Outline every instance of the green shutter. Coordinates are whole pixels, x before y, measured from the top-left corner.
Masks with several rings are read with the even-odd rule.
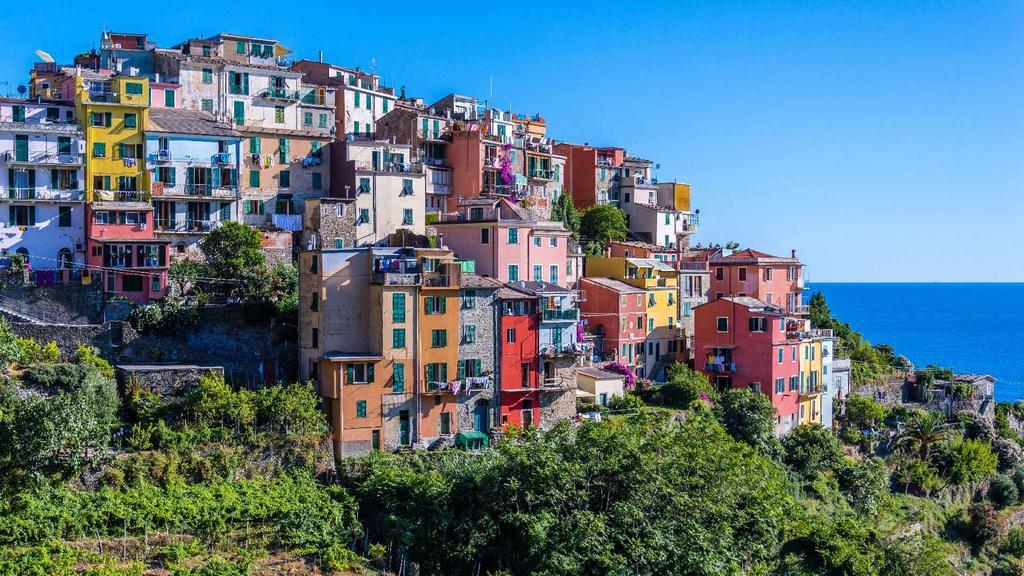
[[[172,187],[175,186],[176,180],[176,167],[169,167],[167,170],[167,185]]]
[[[395,363],[393,366],[393,375],[392,392],[396,394],[404,393],[404,364],[400,363]]]
[[[257,136],[251,136],[249,139],[249,152],[252,154],[260,154],[260,138]]]
[[[460,380],[464,379],[466,376],[465,363],[468,361],[464,360],[460,360],[458,363],[457,379]]]
[[[447,298],[443,296],[439,297],[438,298],[438,299],[440,303],[440,311],[441,315],[446,313],[446,302]]]
[[[259,170],[249,170],[249,186],[252,188],[260,188],[260,174]]]
[[[243,78],[243,82],[242,87],[244,96],[249,94],[249,73],[245,72],[242,76]]]
[[[354,365],[350,363],[346,365],[346,383],[350,384],[354,382],[355,372]]]
[[[367,364],[366,368],[367,378],[367,382],[370,383],[374,382],[374,376],[375,376],[374,372],[375,366],[372,364]]]
[[[394,293],[392,297],[392,310],[393,322],[400,323],[405,323],[405,293]]]

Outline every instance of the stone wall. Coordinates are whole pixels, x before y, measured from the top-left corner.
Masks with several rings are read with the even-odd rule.
[[[144,391],[174,400],[179,400],[197,385],[201,377],[208,374],[217,374],[223,376],[225,370],[219,366],[203,366],[174,364],[164,365],[134,365],[120,364],[115,367],[115,375],[121,390],[126,391],[136,387]]]
[[[477,391],[467,395],[460,394],[458,398],[457,411],[457,431],[473,431],[475,426],[474,417],[474,412],[478,402],[482,401],[486,403],[488,407],[488,432],[497,422],[497,399],[495,394],[493,388],[490,388]]]
[[[114,357],[121,344],[120,340],[121,326],[114,327],[112,323],[79,325],[57,324],[40,324],[21,322],[11,322],[10,326],[16,335],[23,338],[32,338],[43,344],[55,342],[60,350],[62,357],[67,358],[73,357],[77,348],[81,344],[89,345],[99,349],[101,354],[106,358]]]
[[[350,248],[356,245],[355,223],[356,217],[356,209],[353,200],[321,198],[318,217],[319,222],[316,230],[321,242],[321,246],[326,249],[331,249],[336,247],[335,239],[341,240],[343,248]]]
[[[539,428],[546,430],[552,428],[558,421],[575,419],[576,414],[576,386],[563,390],[540,390],[540,417]]]
[[[77,283],[59,284],[45,288],[17,283],[4,286],[0,293],[5,305],[13,307],[16,312],[23,312],[27,316],[51,323],[68,324],[86,324],[97,323],[101,321],[103,302],[102,286],[98,283],[86,284]],[[14,321],[23,321],[25,318],[7,317]]]
[[[459,359],[480,359],[482,375],[491,376],[488,389],[476,391],[471,395],[459,395],[457,411],[457,431],[474,430],[474,411],[477,401],[484,400],[488,403],[488,428],[495,426],[498,420],[498,400],[493,388],[496,386],[495,371],[495,357],[496,339],[495,328],[499,305],[495,289],[475,288],[475,297],[467,297],[466,289],[461,292],[460,322],[462,327],[460,336]],[[476,337],[474,342],[466,342],[465,327],[471,325],[476,327]],[[471,299],[473,307],[466,307]]]

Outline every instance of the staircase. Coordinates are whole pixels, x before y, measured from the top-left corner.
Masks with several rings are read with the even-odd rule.
[[[45,311],[19,300],[0,295],[0,314],[7,316],[16,321],[35,324],[48,324],[59,323],[57,319]]]

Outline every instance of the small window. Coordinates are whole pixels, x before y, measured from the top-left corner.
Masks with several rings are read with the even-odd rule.
[[[367,418],[367,402],[364,400],[358,400],[356,403],[356,418]]]
[[[748,327],[750,332],[755,333],[765,332],[767,329],[767,318],[748,318]]]
[[[490,230],[487,228],[482,228],[481,231],[481,244],[489,244],[489,234]]]
[[[137,128],[137,114],[133,113],[124,113],[124,124],[125,128]]]
[[[202,84],[212,84],[213,78],[213,70],[210,68],[202,68]]]
[[[513,227],[508,229],[508,244],[518,244],[518,229]]]
[[[717,317],[716,322],[717,332],[722,333],[728,333],[728,317]]]

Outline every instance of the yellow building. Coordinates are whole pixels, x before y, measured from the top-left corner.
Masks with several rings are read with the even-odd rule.
[[[806,338],[799,344],[800,364],[800,391],[799,400],[800,424],[822,423],[822,413],[821,398],[823,389],[822,380],[823,373],[822,368],[822,339]]]
[[[612,278],[645,290],[647,325],[645,352],[642,367],[638,369],[638,376],[659,380],[664,376],[663,369],[677,360],[676,355],[683,351],[678,323],[678,271],[666,262],[652,258],[601,257],[588,257],[585,262],[585,276]]]
[[[146,169],[144,128],[146,124],[149,104],[149,86],[146,77],[119,76],[104,80],[88,80],[82,77],[75,78],[75,97],[76,111],[83,125],[86,144],[85,185],[86,201],[149,202],[149,183]]]

